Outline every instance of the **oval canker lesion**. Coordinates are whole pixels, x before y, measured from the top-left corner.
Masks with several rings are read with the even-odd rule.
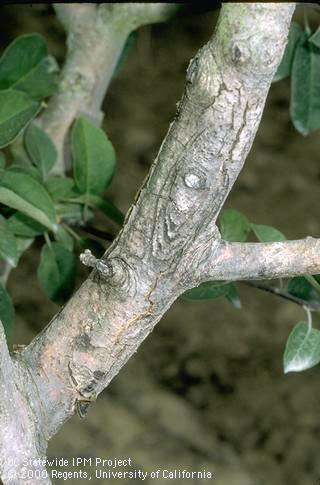
[[[188,212],[189,216],[196,211],[203,197],[203,192],[207,187],[207,175],[198,168],[194,168],[186,172],[177,175],[171,191],[170,197],[174,202],[175,207],[180,211],[182,219],[184,213]]]
[[[197,235],[198,229],[203,223],[203,218],[207,219],[215,206],[217,195],[217,187],[220,187],[220,179],[224,180],[223,161],[219,155],[223,141],[212,136],[216,128],[215,124],[208,124],[206,119],[201,119],[207,115],[203,113],[189,141],[185,147],[183,156],[171,167],[161,188],[155,196],[157,197],[154,218],[152,253],[157,259],[170,261],[178,258],[177,251],[185,249],[187,245],[191,243]]]
[[[189,172],[185,174],[183,178],[185,184],[188,188],[199,189],[202,187],[202,182],[201,177],[197,174],[193,172]]]
[[[193,229],[193,216],[200,211],[207,198],[207,192],[209,189],[207,178],[207,174],[198,167],[194,167],[181,172],[177,172],[170,185],[167,196],[159,197],[157,205],[156,226],[155,225],[153,251],[154,255],[161,259],[166,259],[173,255],[175,250],[180,246],[183,247],[191,236],[191,232],[187,229],[188,224]],[[166,193],[166,186],[162,192]]]

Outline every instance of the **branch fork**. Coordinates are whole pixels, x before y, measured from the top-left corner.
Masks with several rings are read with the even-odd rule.
[[[101,259],[97,259],[87,250],[81,256],[81,262],[95,269],[74,295],[40,335],[25,348],[14,361],[15,376],[12,380],[13,365],[3,338],[0,342],[2,353],[2,383],[4,400],[0,400],[0,423],[5,431],[0,442],[0,458],[11,455],[9,435],[6,430],[11,430],[19,443],[18,429],[26,438],[18,450],[13,450],[21,463],[24,458],[44,449],[44,444],[74,412],[80,394],[86,398],[99,395],[137,349],[171,305],[186,288],[210,279],[232,280],[281,277],[288,275],[320,272],[320,240],[311,239],[273,243],[229,243],[220,239],[216,221],[220,211],[243,166],[259,125],[267,94],[286,44],[289,26],[294,7],[294,3],[226,3],[222,7],[216,31],[206,46],[200,50],[188,71],[186,88],[175,119],[171,125],[150,172],[126,218],[123,229]],[[41,121],[61,152],[68,129],[79,110],[101,107],[101,92],[105,90],[130,28],[136,28],[146,11],[148,22],[159,11],[167,10],[168,4],[103,4],[99,7],[84,3],[76,21],[71,13],[72,4],[59,7],[69,34],[69,52],[58,93],[50,101]],[[75,90],[67,90],[68,82],[80,69],[90,77],[93,72],[97,82],[94,89],[76,86]],[[90,23],[82,28],[81,14],[87,10]],[[106,31],[101,30],[106,18],[112,21]],[[26,482],[5,480],[4,484],[15,485]],[[29,427],[27,415],[33,417]],[[2,475],[6,477],[7,470],[2,468]],[[15,419],[17,408],[22,412]],[[95,104],[92,94],[100,101]],[[74,382],[70,382],[70,368]]]
[[[145,24],[165,21],[177,8],[176,4],[157,3],[153,4],[143,3],[136,4],[124,3],[104,3],[97,5],[89,3],[77,4],[57,4],[53,6],[67,33],[67,43],[68,51],[65,65],[62,70],[61,77],[57,93],[49,100],[48,107],[43,113],[39,121],[42,127],[52,139],[57,149],[58,155],[58,161],[52,169],[55,174],[60,175],[65,172],[68,155],[67,139],[70,126],[76,117],[83,114],[91,119],[97,126],[101,125],[104,115],[102,108],[102,103],[128,36],[132,31]]]

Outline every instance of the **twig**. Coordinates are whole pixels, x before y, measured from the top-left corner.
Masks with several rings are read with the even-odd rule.
[[[313,311],[320,311],[320,303],[313,302],[309,302],[293,295],[276,287],[272,287],[265,285],[261,283],[250,281],[238,281],[241,283],[248,286],[273,294],[282,298],[290,301],[298,305]]]
[[[228,280],[232,281],[249,280],[262,280],[293,277],[298,276],[312,275],[320,273],[320,239],[308,236],[304,239],[273,242],[232,242],[220,240],[219,244],[214,247],[209,258],[204,259],[202,266],[195,268],[199,275],[199,283],[204,281],[215,280]],[[312,277],[307,276],[308,281],[319,291],[319,285],[316,280]]]
[[[88,224],[81,224],[78,228],[85,232],[86,232],[100,238],[104,240],[111,241],[111,242],[114,240],[116,236],[113,234],[109,232],[104,231],[96,228]]]

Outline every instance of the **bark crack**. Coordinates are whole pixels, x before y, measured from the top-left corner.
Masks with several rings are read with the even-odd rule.
[[[123,229],[102,258],[102,263],[111,267],[110,277],[100,276],[95,269],[64,308],[35,340],[22,352],[17,365],[27,365],[35,384],[23,383],[35,400],[42,396],[43,413],[37,417],[37,429],[46,429],[46,436],[52,436],[75,411],[84,416],[90,402],[105,388],[143,341],[170,306],[186,287],[210,279],[235,279],[265,275],[293,271],[294,266],[307,272],[319,265],[319,244],[314,241],[278,243],[267,246],[238,245],[222,241],[215,223],[220,210],[240,172],[257,130],[270,84],[282,55],[294,4],[225,3],[222,7],[216,32],[205,48],[200,50],[188,75],[186,86],[178,111],[147,178],[126,217]],[[244,65],[235,67],[231,59],[232,46],[238,41],[239,33],[243,32],[249,39],[250,55]],[[58,118],[51,117],[50,126],[56,126],[61,116],[61,104],[52,101],[51,107]],[[262,64],[266,38],[271,39],[268,45],[273,62]],[[28,443],[34,443],[32,422],[25,449],[27,455],[34,451]],[[8,450],[8,436],[1,436],[2,449]],[[84,69],[90,59],[91,49],[83,59]],[[66,122],[70,122],[78,108],[77,104]],[[241,110],[241,97],[247,103]],[[101,48],[107,49],[107,44],[101,42]],[[301,257],[301,247],[307,260]]]

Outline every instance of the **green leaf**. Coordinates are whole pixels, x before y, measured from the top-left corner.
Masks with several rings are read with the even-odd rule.
[[[320,362],[320,330],[309,328],[307,323],[301,322],[295,326],[288,339],[283,359],[284,373],[293,372],[297,372],[311,368]]]
[[[302,31],[300,26],[296,23],[292,21],[290,27],[287,46],[286,46],[283,57],[275,75],[273,81],[278,81],[283,79],[290,75],[295,49],[298,41],[302,35]]]
[[[57,230],[55,234],[55,238],[58,243],[59,243],[67,249],[72,252],[74,248],[74,239],[66,229],[60,225],[59,225]]]
[[[320,49],[311,43],[307,43],[307,34],[304,34],[297,45],[292,67],[291,88],[291,101],[290,108],[291,116],[294,126],[301,134],[306,135],[320,127]]]
[[[235,308],[240,309],[242,307],[239,293],[237,287],[234,283],[230,283],[228,286],[229,288],[228,293],[225,295],[227,299]]]
[[[14,88],[19,91],[23,91],[35,99],[43,98],[52,94],[56,87],[56,83],[58,67],[54,58],[48,55],[48,49],[45,40],[38,34],[28,34],[19,37],[12,42],[4,52],[0,60],[0,89]]]
[[[21,212],[35,220],[46,227],[54,231],[56,228],[56,215],[52,200],[43,186],[36,180],[26,174],[8,170],[6,170],[0,180],[0,202],[8,206]]]
[[[46,232],[47,228],[31,218],[19,212],[17,212],[8,219],[8,223],[13,233],[17,236],[28,238],[33,238]]]
[[[318,29],[309,37],[308,42],[312,43],[313,44],[317,47],[320,48],[320,27],[318,27]]]
[[[199,286],[186,291],[183,295],[183,298],[190,300],[201,300],[214,299],[223,296],[227,296],[230,290],[231,283],[226,282],[222,281],[210,281],[200,284]]]
[[[75,259],[72,253],[59,243],[53,242],[50,245],[46,244],[42,247],[40,259],[40,262],[37,273],[38,279],[47,296],[53,301],[57,303],[63,303],[69,298],[73,290],[75,277]]]
[[[34,238],[17,237],[16,239],[18,255],[19,260],[20,258],[25,251],[31,246],[34,240]]]
[[[80,117],[76,121],[73,126],[71,134],[71,145],[73,161],[73,166],[75,182],[77,187],[81,193],[86,194],[91,193],[100,195],[111,182],[115,168],[115,153],[112,145],[103,131],[97,127],[84,117]]]
[[[289,280],[287,289],[290,294],[307,302],[313,301],[315,302],[320,300],[320,295],[305,277],[299,276],[301,277],[295,277]]]
[[[252,224],[251,222],[251,228],[255,234],[258,240],[262,242],[271,242],[282,241],[286,240],[286,238],[283,233],[276,229],[271,226],[259,224]]]
[[[318,284],[320,284],[320,274],[316,274],[311,276],[313,277],[311,278],[315,279]]]
[[[41,104],[31,99],[25,94],[21,92],[9,89],[9,90],[0,91],[0,149],[13,141],[20,133],[24,128],[38,112]]]
[[[54,201],[57,201],[63,198],[67,198],[75,194],[73,193],[74,181],[68,177],[54,176],[50,176],[45,183],[46,188]]]
[[[181,296],[187,300],[202,300],[215,299],[221,297],[226,297],[228,300],[235,308],[240,309],[241,307],[241,303],[237,287],[234,283],[230,283],[222,281],[209,281],[201,284],[197,287],[187,291]]]
[[[232,209],[225,209],[221,211],[219,218],[221,233],[223,239],[230,241],[237,241],[241,242],[246,240],[248,235],[250,231],[250,224],[246,217],[240,212],[236,210]]]
[[[319,276],[320,276],[319,274],[317,275],[305,275],[304,278],[310,283],[312,287],[316,290],[317,298],[320,298],[320,289]]]
[[[68,223],[70,225],[77,223],[84,220],[83,207],[82,203],[72,203],[67,202],[65,203],[58,203],[56,206],[57,214],[59,222],[63,221]],[[90,215],[87,210],[87,216],[93,217],[92,210]]]
[[[241,307],[241,303],[239,295],[238,290],[235,284],[223,281],[209,281],[201,284],[197,287],[186,291],[182,296],[185,300],[202,300],[215,299],[221,297],[226,297],[228,300],[235,308],[240,309]]]
[[[10,297],[8,293],[4,287],[0,283],[0,319],[2,322],[8,340],[10,338],[12,331],[13,324],[14,320],[14,308]]]
[[[0,152],[0,169],[1,169],[5,168],[6,164],[6,158],[3,152]]]
[[[40,173],[35,167],[31,166],[14,164],[15,165],[12,165],[7,169],[11,172],[16,172],[26,174],[31,177],[38,181],[42,186],[42,178]]]
[[[89,194],[87,198],[87,202],[91,207],[95,207],[99,209],[103,213],[116,223],[122,225],[124,221],[125,216],[123,214],[110,200],[102,198],[102,197],[91,194]]]
[[[17,263],[18,259],[17,247],[15,238],[13,233],[7,220],[0,214],[0,256],[8,262],[11,266],[15,267]]]
[[[23,140],[23,133],[21,133],[14,141],[14,142],[10,144],[10,150],[12,157],[13,162],[15,165],[30,166],[31,166],[31,164],[27,152],[26,152]]]
[[[25,137],[24,139],[27,152],[32,162],[40,171],[44,180],[45,180],[48,174],[55,163],[57,158],[57,152],[54,145],[49,137],[44,130],[33,124],[28,126],[28,127],[25,133]]]

